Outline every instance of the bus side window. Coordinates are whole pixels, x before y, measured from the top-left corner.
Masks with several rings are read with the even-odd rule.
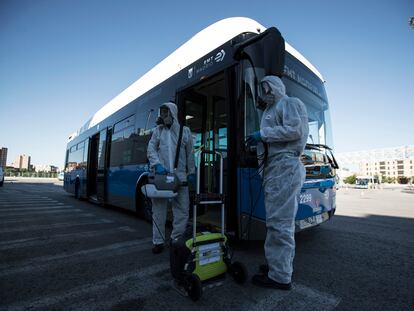
[[[133,164],[133,155],[134,137],[136,136],[134,123],[135,115],[133,115],[119,122],[114,125],[113,130],[111,145],[110,166],[117,166]]]
[[[69,151],[67,165],[67,172],[80,168],[83,161],[84,147],[84,141],[80,143],[71,147]]]
[[[152,135],[152,130],[137,129],[138,135],[135,135],[134,140],[134,145],[133,162],[137,164],[143,164],[147,163],[147,147]]]
[[[65,161],[65,172],[68,172],[69,154],[70,152],[69,148],[66,152]]]

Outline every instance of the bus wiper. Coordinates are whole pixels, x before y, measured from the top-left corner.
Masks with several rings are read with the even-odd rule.
[[[338,169],[339,167],[339,166],[333,154],[332,149],[328,146],[324,144],[306,144],[305,149],[312,150],[322,151],[321,147],[322,148],[325,149],[329,151],[329,156],[327,153],[326,157],[327,156],[330,163],[331,163],[333,168]]]
[[[328,146],[324,144],[306,144],[305,149],[321,150],[320,149],[321,147],[328,150],[332,151],[332,149]]]
[[[330,154],[332,158],[333,164],[333,168],[338,169],[339,169],[339,166],[332,152],[333,151],[329,149]]]

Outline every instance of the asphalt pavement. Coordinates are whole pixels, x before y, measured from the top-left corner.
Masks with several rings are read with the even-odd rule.
[[[337,192],[337,212],[332,220],[317,227],[300,233],[296,237],[297,245],[293,280],[294,288],[289,292],[255,287],[249,282],[239,286],[229,276],[218,286],[206,288],[200,301],[194,302],[174,291],[169,270],[168,250],[159,255],[151,254],[151,225],[136,217],[133,213],[77,200],[62,190],[62,183],[52,179],[7,179],[0,192],[0,310],[229,310],[414,310],[414,193],[404,192],[400,189],[367,190],[341,189]],[[257,272],[257,266],[264,262],[262,242],[239,242],[234,244],[235,258],[246,265],[251,276]]]

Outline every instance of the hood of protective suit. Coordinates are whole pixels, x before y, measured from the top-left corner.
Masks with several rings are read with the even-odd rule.
[[[161,106],[167,106],[170,111],[171,114],[175,122],[178,122],[178,109],[176,105],[176,104],[169,102],[165,103]]]
[[[265,82],[270,86],[271,90],[271,93],[276,96],[275,97],[276,102],[277,102],[282,98],[286,96],[286,89],[284,84],[280,78],[276,76],[265,76],[261,81],[261,82]]]

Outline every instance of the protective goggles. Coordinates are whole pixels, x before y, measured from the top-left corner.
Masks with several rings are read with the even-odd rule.
[[[263,95],[266,95],[271,93],[271,89],[268,83],[266,82],[261,82],[261,90]]]
[[[159,117],[163,118],[163,119],[168,117],[170,115],[170,111],[168,107],[164,106],[161,106],[159,110]]]

